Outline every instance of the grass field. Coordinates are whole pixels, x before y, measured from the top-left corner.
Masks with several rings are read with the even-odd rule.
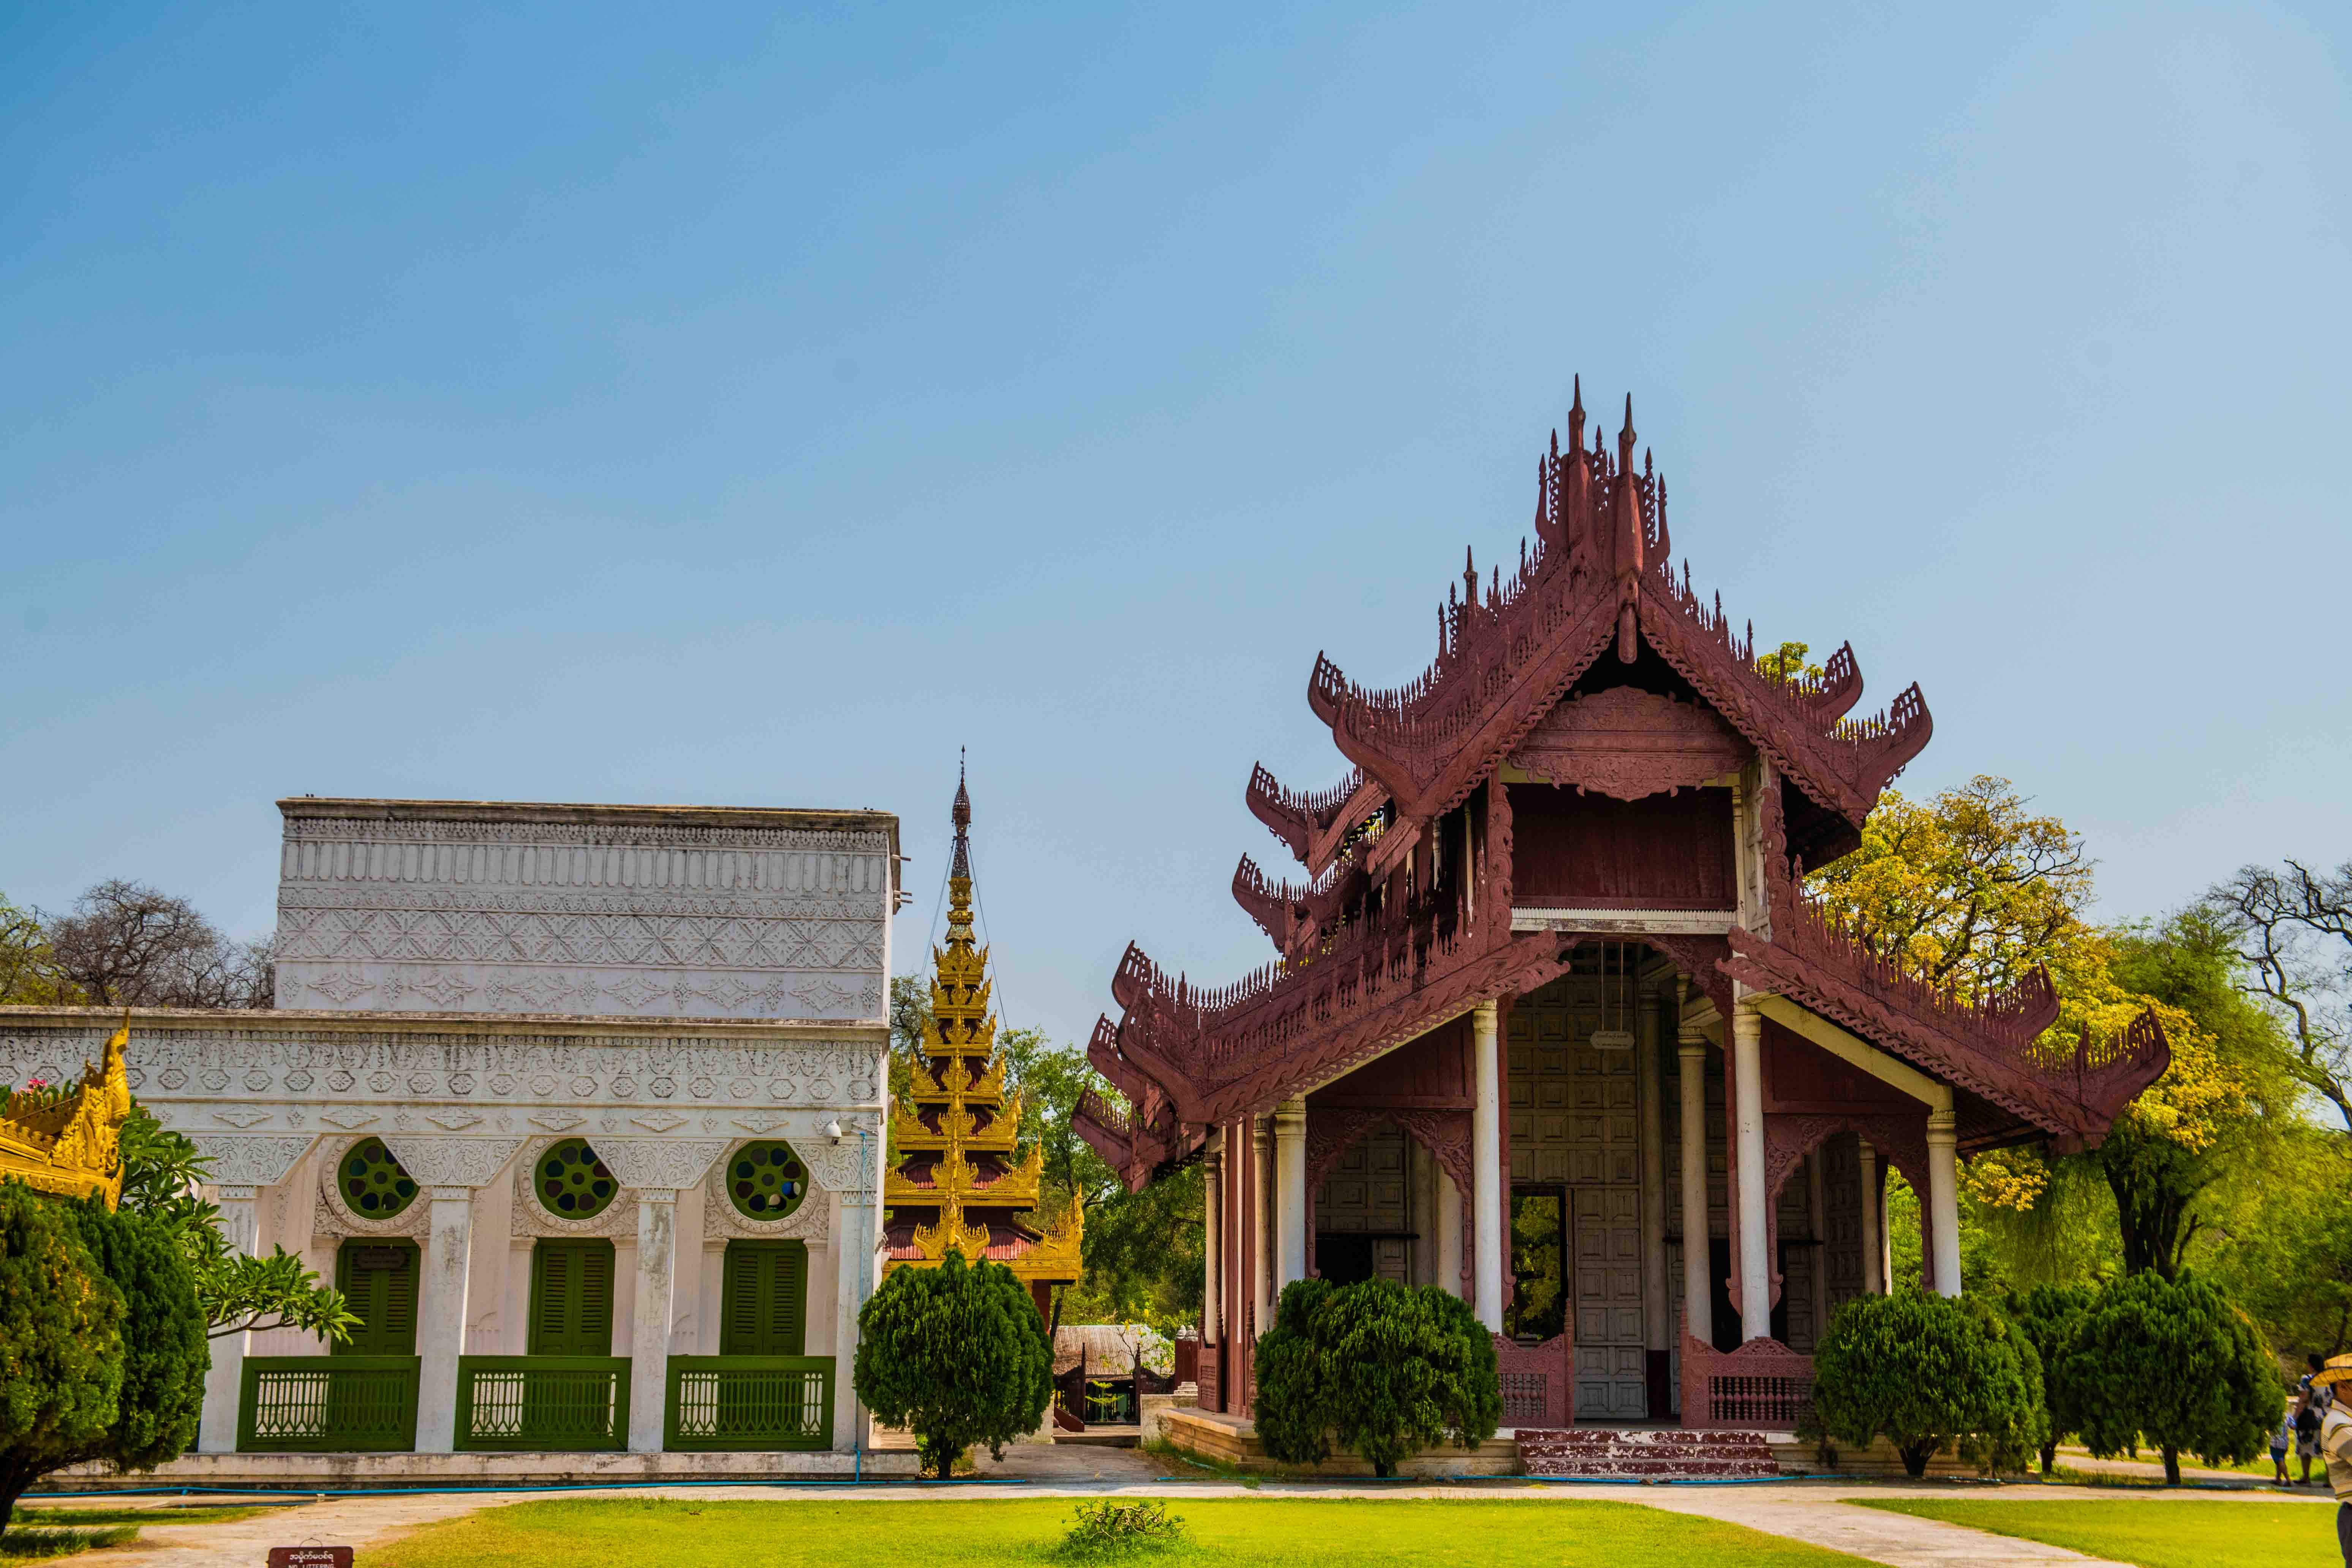
[[[2063,1547],[2089,1555],[2152,1568],[2340,1568],[2334,1507],[2304,1503],[2170,1500],[2069,1502],[2011,1502],[1968,1500],[1847,1499],[1849,1502]]]
[[[719,1501],[616,1500],[546,1501],[493,1509],[428,1529],[367,1555],[372,1568],[543,1568],[546,1563],[626,1563],[649,1568],[737,1568],[744,1562],[782,1568],[856,1563],[860,1568],[935,1568],[942,1562],[1051,1564],[1073,1506],[1067,1500],[959,1501]],[[1609,1501],[1539,1502],[1256,1499],[1175,1500],[1192,1538],[1182,1549],[1128,1560],[1152,1568],[1214,1563],[1220,1568],[1285,1564],[1459,1564],[1471,1568],[1687,1568],[1696,1562],[1736,1562],[1745,1568],[1857,1563],[1862,1560],[1727,1524]]]

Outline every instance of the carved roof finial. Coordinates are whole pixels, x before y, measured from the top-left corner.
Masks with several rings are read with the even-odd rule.
[[[951,809],[951,820],[955,830],[953,850],[950,874],[952,882],[960,879],[965,885],[962,896],[951,900],[951,909],[968,906],[971,870],[969,839],[969,830],[972,816],[965,778],[964,749],[960,747],[959,783]],[[969,921],[968,910],[964,919]]]
[[[1580,374],[1575,378],[1573,401],[1569,417],[1570,451],[1581,454],[1583,432],[1586,416],[1580,398]]]
[[[1623,422],[1619,434],[1620,458],[1619,465],[1621,471],[1630,471],[1632,453],[1636,441],[1632,411],[1630,391],[1625,396]]]

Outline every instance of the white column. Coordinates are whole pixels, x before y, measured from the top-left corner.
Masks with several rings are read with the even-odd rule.
[[[1502,1328],[1502,1291],[1504,1215],[1501,1168],[1501,1073],[1497,1047],[1498,1011],[1495,1002],[1479,1003],[1472,1014],[1475,1095],[1472,1122],[1474,1310],[1480,1322],[1496,1333]]]
[[[1954,1298],[1961,1294],[1961,1270],[1958,1231],[1956,1114],[1952,1110],[1931,1110],[1927,1121],[1929,1194],[1927,1205],[1927,1227],[1933,1263],[1933,1288],[1937,1294]]]
[[[472,1239],[473,1188],[462,1186],[430,1187],[429,1229],[424,1255],[417,1311],[416,1340],[420,1359],[416,1421],[416,1451],[424,1454],[454,1452],[457,1363],[465,1345]]]
[[[853,1188],[837,1194],[834,1233],[839,1248],[835,1297],[834,1450],[845,1453],[870,1445],[869,1415],[856,1395],[853,1379],[861,1311],[877,1286],[879,1265],[877,1247],[880,1233],[880,1188],[876,1186]],[[863,1181],[876,1181],[868,1139],[860,1139]]]
[[[1662,1077],[1659,1063],[1664,997],[1654,994],[1646,997],[1640,1013],[1638,1058],[1641,1155],[1641,1235],[1643,1260],[1643,1313],[1646,1348],[1655,1352],[1670,1349],[1674,1313],[1668,1289],[1665,1239],[1665,1181],[1663,1139]]]
[[[1255,1333],[1262,1334],[1272,1326],[1274,1296],[1271,1287],[1274,1276],[1273,1207],[1271,1201],[1271,1130],[1269,1118],[1255,1115],[1250,1118],[1251,1134],[1250,1203],[1253,1239],[1249,1289],[1254,1310]]]
[[[669,1353],[674,1304],[677,1243],[677,1189],[646,1187],[636,1189],[638,1214],[636,1270],[634,1283],[630,1345],[632,1363],[628,1448],[634,1452],[658,1452],[663,1448],[667,1358]]]
[[[1306,1124],[1306,1105],[1303,1097],[1281,1101],[1275,1113],[1275,1152],[1279,1226],[1279,1281],[1276,1292],[1277,1303],[1281,1286],[1307,1278]]]
[[[1705,1076],[1708,1041],[1696,1025],[1683,1024],[1678,1031],[1681,1205],[1685,1332],[1692,1338],[1711,1347],[1714,1336]]]
[[[205,1453],[234,1452],[237,1445],[243,1363],[249,1335],[242,1331],[210,1340],[211,1357],[200,1416],[198,1448]],[[232,1254],[255,1255],[257,1246],[257,1189],[250,1186],[223,1186],[216,1189],[215,1200],[219,1212],[218,1227]]]
[[[1861,1186],[1860,1216],[1862,1267],[1864,1293],[1882,1294],[1886,1290],[1885,1266],[1885,1236],[1880,1215],[1881,1200],[1877,1152],[1867,1140],[1858,1140]]]
[[[1222,1206],[1223,1199],[1223,1133],[1221,1129],[1210,1132],[1203,1162],[1205,1202],[1204,1223],[1204,1293],[1201,1322],[1201,1342],[1204,1345],[1220,1344]]]
[[[1761,1094],[1760,1048],[1762,1016],[1752,1005],[1736,1003],[1731,1022],[1737,1180],[1733,1197],[1740,1247],[1741,1323],[1743,1342],[1769,1337],[1771,1259],[1769,1256]]]

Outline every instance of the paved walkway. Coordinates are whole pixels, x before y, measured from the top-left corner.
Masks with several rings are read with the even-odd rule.
[[[1367,1486],[1358,1483],[1268,1480],[1255,1488],[1226,1481],[1171,1481],[1161,1460],[1136,1450],[1063,1448],[1010,1450],[995,1472],[1025,1474],[1033,1484],[958,1490],[959,1499],[1131,1495],[1231,1498],[1286,1496],[1616,1500],[1732,1522],[1900,1568],[2017,1568],[2021,1565],[2103,1563],[2066,1550],[1847,1503],[1845,1498],[1995,1496],[2005,1501],[2094,1500],[2122,1506],[2160,1506],[2172,1500],[2270,1501],[2281,1494],[2260,1492],[2133,1492],[2085,1488],[2025,1486],[1991,1489],[1794,1481],[1736,1486],[1634,1486],[1561,1482]],[[252,1568],[273,1544],[380,1545],[417,1527],[491,1507],[551,1495],[514,1492],[329,1499],[226,1524],[147,1527],[140,1547],[86,1558],[96,1568]],[[718,1500],[887,1500],[940,1496],[913,1487],[772,1489],[728,1487],[631,1489],[577,1496],[661,1496]]]

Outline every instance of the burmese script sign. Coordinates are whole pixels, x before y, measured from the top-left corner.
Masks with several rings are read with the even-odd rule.
[[[273,1546],[268,1552],[267,1568],[353,1568],[353,1548],[347,1545]]]

